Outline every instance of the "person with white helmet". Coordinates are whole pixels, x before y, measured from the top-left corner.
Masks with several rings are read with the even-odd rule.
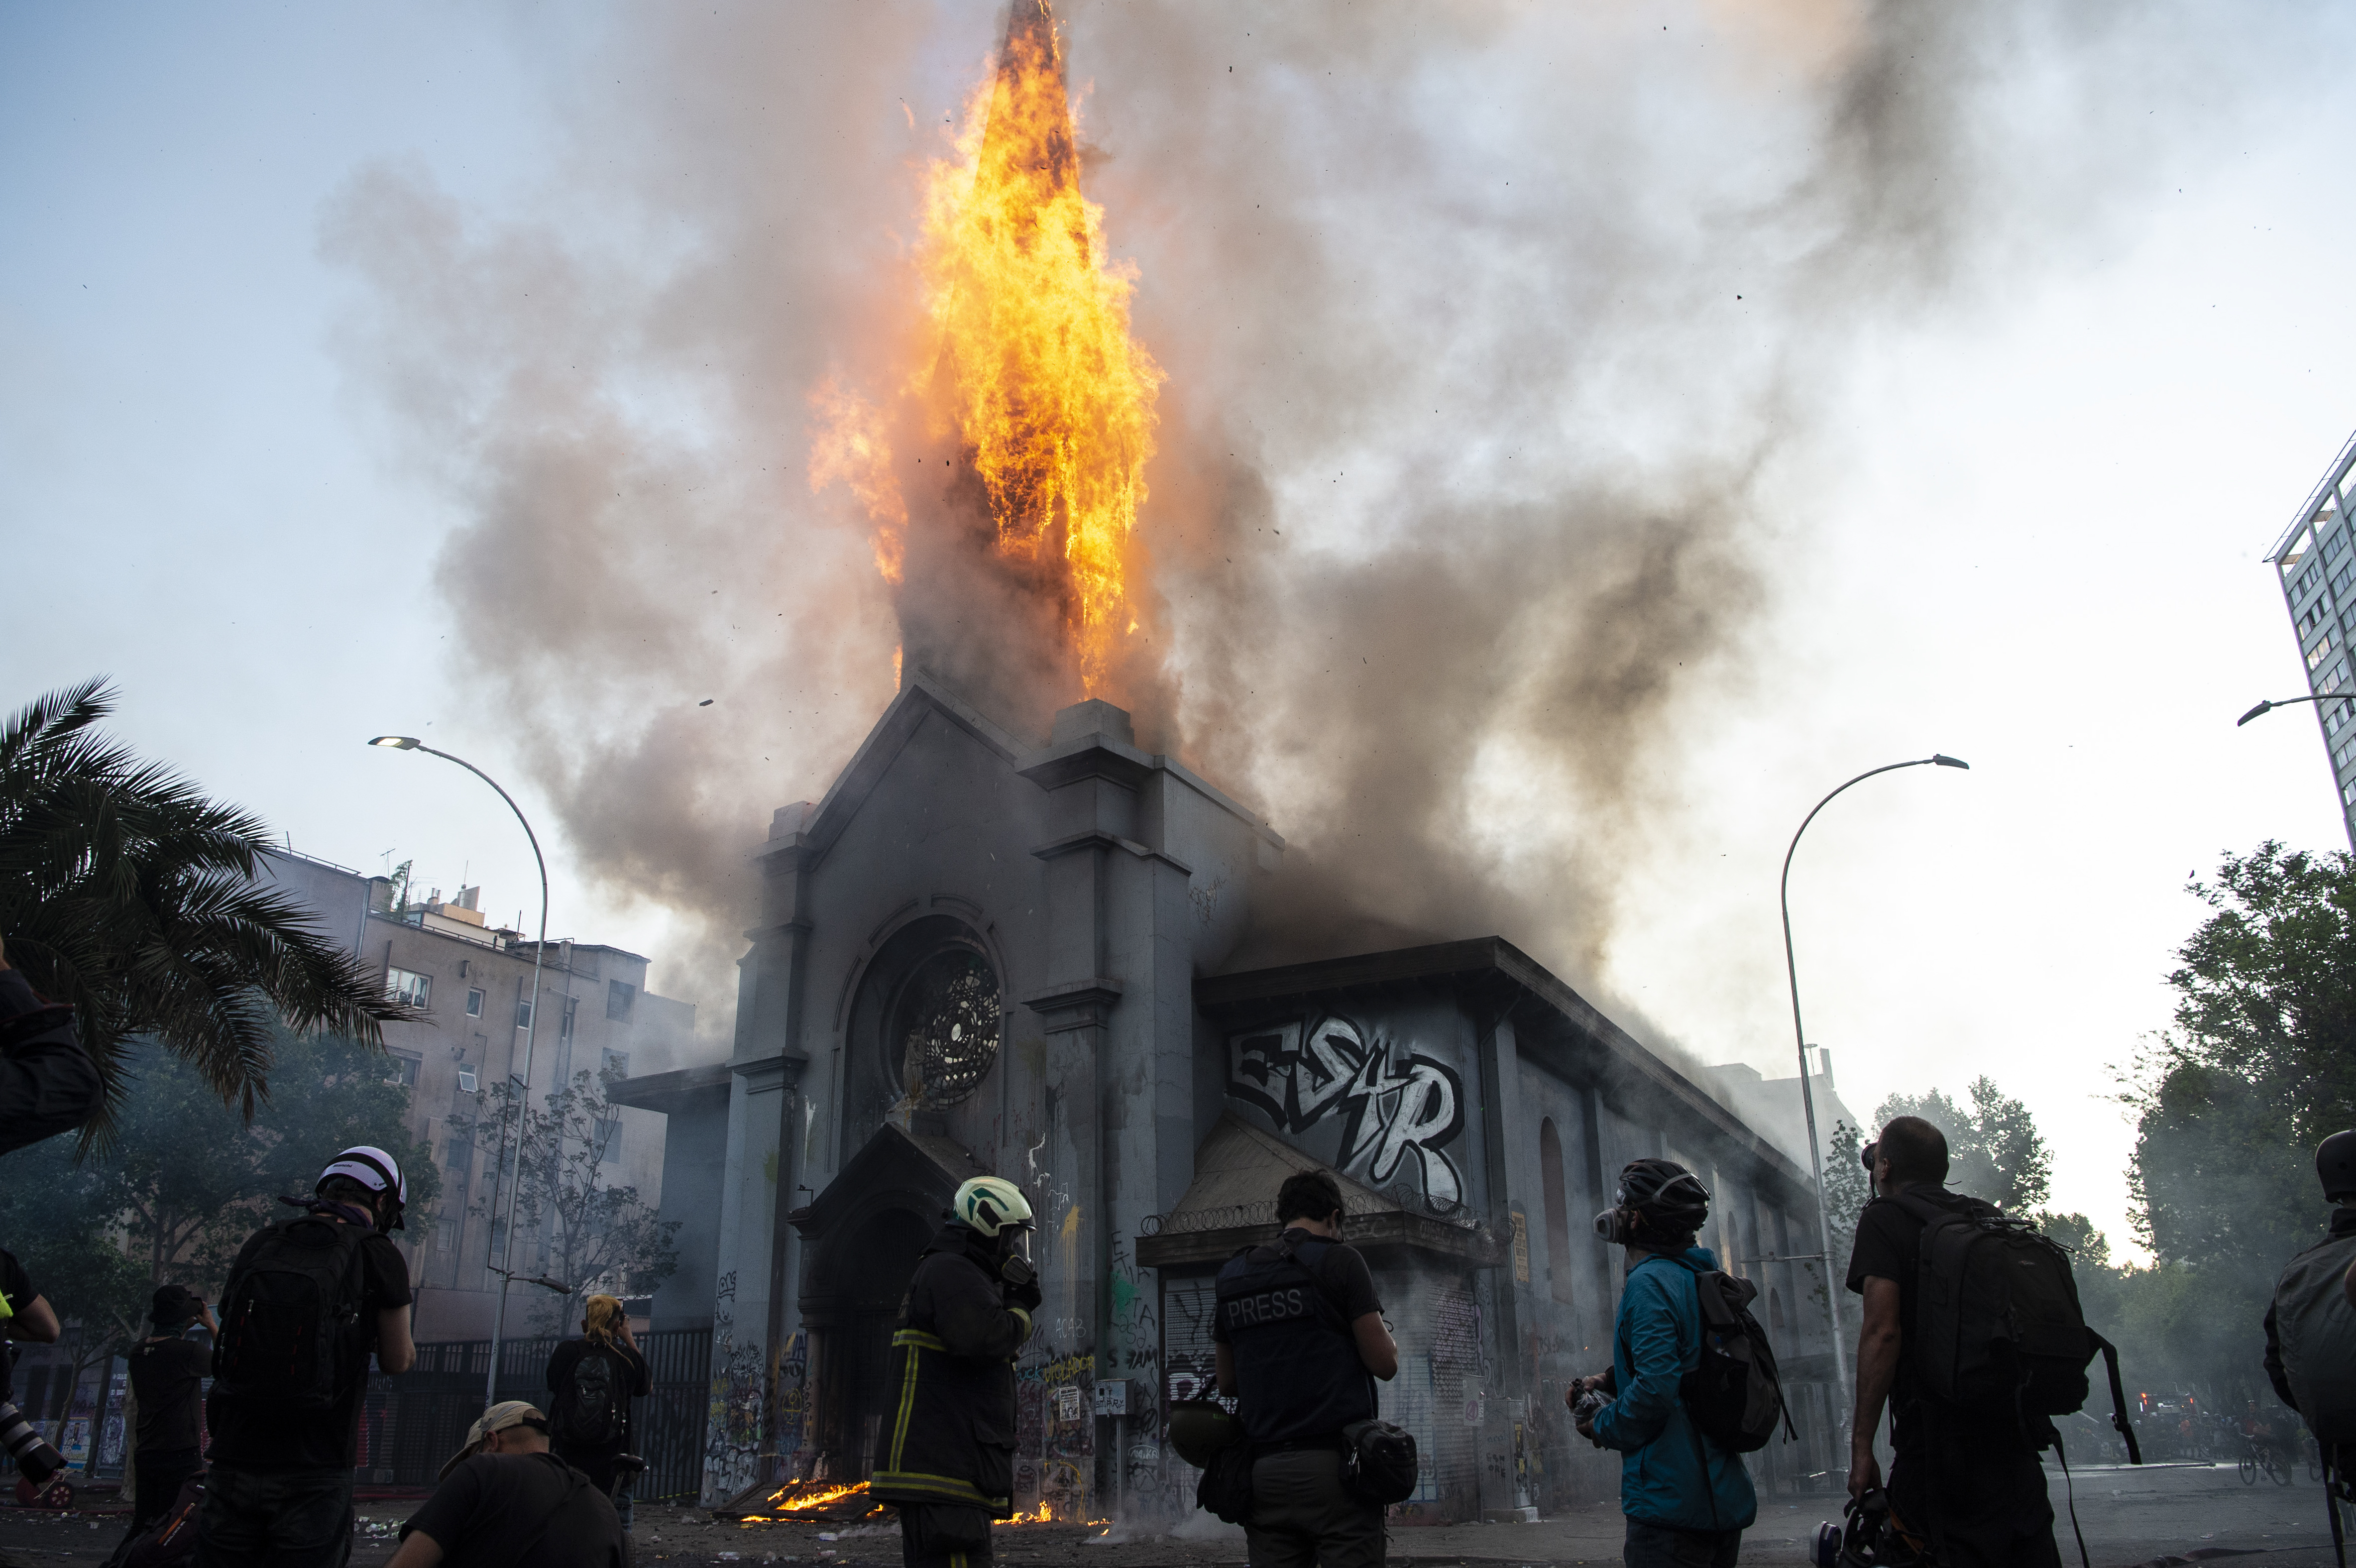
[[[896,1323],[888,1386],[899,1393],[880,1431],[869,1491],[877,1499],[900,1507],[904,1561],[911,1568],[984,1568],[991,1561],[990,1522],[1010,1516],[1016,1425],[1013,1357],[1031,1334],[1043,1293],[1022,1244],[1033,1226],[1032,1209],[1019,1188],[1002,1178],[980,1176],[958,1187],[944,1228],[921,1254]]]
[[[407,1371],[416,1359],[410,1326],[412,1295],[406,1263],[388,1233],[402,1227],[407,1188],[397,1160],[381,1148],[357,1146],[342,1150],[323,1170],[310,1197],[279,1199],[302,1212],[269,1224],[248,1240],[232,1265],[222,1295],[207,1407],[210,1470],[198,1525],[198,1567],[340,1568],[351,1551],[353,1472],[370,1354],[387,1375]]]

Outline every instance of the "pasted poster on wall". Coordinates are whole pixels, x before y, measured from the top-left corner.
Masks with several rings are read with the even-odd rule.
[[[1306,1023],[1297,1020],[1229,1036],[1229,1095],[1264,1111],[1282,1132],[1301,1134],[1330,1117],[1341,1118],[1341,1150],[1334,1163],[1348,1176],[1379,1189],[1405,1180],[1436,1202],[1457,1203],[1464,1198],[1462,1175],[1448,1152],[1463,1127],[1462,1084],[1455,1069],[1335,1015]]]

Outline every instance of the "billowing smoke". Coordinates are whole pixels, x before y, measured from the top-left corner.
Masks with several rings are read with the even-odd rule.
[[[1260,806],[1297,848],[1252,956],[1498,930],[1588,985],[1605,975],[1618,888],[1678,818],[1677,763],[1714,722],[1751,695],[1783,595],[1809,563],[1806,504],[1826,404],[1863,345],[1922,311],[1979,311],[2104,238],[2114,196],[2158,179],[2145,103],[2155,91],[2232,97],[2249,59],[2227,30],[2164,11],[1800,0],[1601,7],[1403,4],[1072,5],[1064,17],[1086,180],[1115,252],[1138,265],[1134,330],[1166,373],[1134,565],[1139,626],[1108,695],[1137,711],[1143,736]],[[327,215],[327,249],[365,283],[347,346],[354,374],[387,408],[397,462],[439,485],[461,514],[439,564],[467,687],[503,717],[562,816],[567,849],[613,891],[678,913],[694,994],[725,1009],[746,892],[737,865],[774,805],[818,794],[891,693],[901,631],[856,499],[808,483],[813,392],[832,384],[887,396],[923,349],[910,255],[923,177],[998,38],[989,16],[923,6],[722,7],[631,12],[577,73],[560,167],[514,217],[463,203],[400,166],[361,171]],[[1006,588],[945,548],[907,557],[933,611],[969,606],[965,674],[1027,729],[1076,693],[993,597]],[[954,501],[958,452],[898,450],[894,459]]]

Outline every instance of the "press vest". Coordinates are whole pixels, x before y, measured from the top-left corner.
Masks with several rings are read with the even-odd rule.
[[[1314,1238],[1252,1249],[1228,1261],[1216,1280],[1217,1312],[1233,1358],[1239,1393],[1237,1414],[1250,1441],[1262,1444],[1336,1436],[1345,1425],[1377,1415],[1375,1380],[1359,1357],[1353,1330],[1313,1272],[1334,1243]]]

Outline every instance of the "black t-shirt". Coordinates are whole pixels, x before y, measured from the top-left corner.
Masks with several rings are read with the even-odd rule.
[[[228,1386],[217,1380],[208,1399],[207,1414],[212,1438],[207,1455],[212,1464],[241,1470],[349,1469],[357,1464],[359,1418],[366,1393],[368,1356],[374,1350],[379,1313],[412,1304],[406,1262],[389,1236],[370,1230],[362,1240],[363,1302],[354,1348],[347,1362],[343,1393],[330,1409],[313,1412],[247,1407]],[[245,1244],[230,1273],[232,1281],[247,1262],[260,1232]]]
[[[1847,1282],[1848,1290],[1861,1295],[1868,1276],[1892,1280],[1899,1284],[1901,1342],[1890,1402],[1901,1441],[1908,1436],[1907,1409],[1918,1399],[1912,1360],[1916,1336],[1918,1285],[1918,1251],[1924,1220],[1885,1196],[1870,1201],[1860,1214]],[[1943,1208],[1959,1208],[1967,1201],[1963,1196],[1934,1187],[1912,1187],[1907,1193]]]
[[[137,1406],[136,1449],[144,1454],[194,1450],[200,1444],[199,1409],[201,1380],[209,1371],[209,1350],[191,1339],[177,1337],[143,1340],[128,1353],[129,1379]]]
[[[555,1402],[570,1385],[574,1369],[585,1354],[603,1353],[616,1363],[616,1377],[627,1398],[624,1400],[625,1421],[623,1431],[597,1448],[596,1452],[623,1452],[636,1415],[627,1400],[651,1393],[650,1375],[645,1359],[632,1348],[616,1343],[606,1346],[592,1346],[585,1338],[563,1341],[553,1351],[546,1373],[546,1385],[552,1395],[549,1414],[556,1415]]]
[[[479,1454],[455,1467],[401,1530],[402,1537],[421,1530],[444,1549],[446,1568],[626,1568],[631,1560],[626,1535],[609,1499],[554,1454]]]
[[[1344,1322],[1353,1324],[1366,1313],[1379,1313],[1381,1308],[1365,1256],[1345,1243],[1328,1245],[1312,1272],[1329,1296],[1341,1309]],[[1230,1343],[1224,1322],[1215,1316],[1213,1335],[1215,1342]],[[1322,1242],[1323,1239],[1304,1230],[1298,1232],[1306,1240]]]

